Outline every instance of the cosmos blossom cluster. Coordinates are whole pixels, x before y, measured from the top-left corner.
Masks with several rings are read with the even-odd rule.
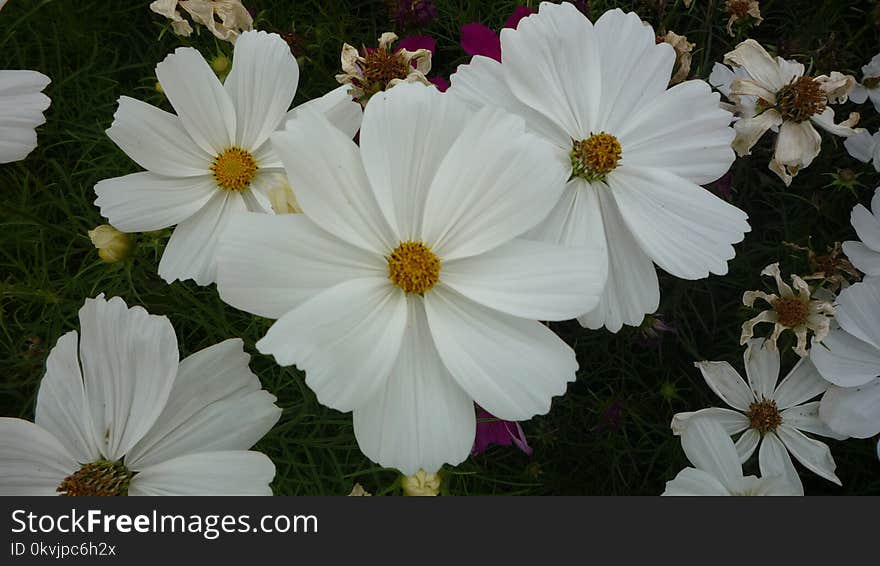
[[[545,323],[572,319],[599,333],[640,325],[660,306],[658,270],[687,281],[723,275],[750,229],[748,214],[703,187],[726,175],[737,157],[749,155],[763,136],[775,138],[769,168],[786,186],[819,155],[822,132],[844,138],[853,156],[880,167],[876,140],[858,126],[858,113],[838,122],[833,107],[849,99],[875,101],[877,60],[866,66],[862,82],[836,71],[812,77],[801,63],[771,56],[761,44],[747,38],[715,65],[709,80],[689,79],[691,43],[670,31],[661,35],[634,14],[612,9],[591,21],[584,6],[543,2],[537,10],[517,10],[499,34],[479,24],[463,29],[462,46],[473,57],[444,84],[430,77],[433,48],[384,32],[374,47],[342,46],[339,88],[292,108],[301,73],[288,42],[276,34],[253,30],[253,19],[238,1],[151,3],[181,36],[200,23],[220,39],[234,42],[233,59],[223,81],[195,48],[180,47],[156,65],[156,75],[174,114],[123,95],[106,135],[142,170],[96,183],[94,204],[109,223],[89,234],[106,262],[126,257],[129,234],[174,228],[156,269],[163,281],[213,285],[225,304],[273,322],[255,348],[281,366],[296,366],[321,404],[351,415],[358,447],[374,463],[402,471],[413,493],[436,493],[440,467],[457,465],[494,442],[532,453],[519,422],[547,413],[580,369],[574,350]],[[274,464],[252,446],[274,427],[282,412],[249,367],[242,341],[234,337],[182,359],[169,319],[102,295],[84,300],[78,328],[60,337],[48,358],[33,421],[0,418],[0,494],[94,495],[271,493]],[[744,307],[767,306],[742,326],[745,379],[726,361],[697,361],[706,383],[725,405],[676,414],[671,424],[691,464],[667,484],[666,495],[802,495],[797,463],[821,477],[840,484],[829,448],[813,436],[869,438],[880,430],[880,202],[880,191],[869,209],[858,205],[851,218],[860,240],[849,242],[811,278],[793,275],[789,286],[776,263],[761,272],[775,281],[777,292],[746,291]],[[36,145],[35,128],[45,121],[47,77],[33,71],[0,71],[0,163],[23,159]],[[437,17],[431,2],[405,2],[396,11],[398,21]],[[800,361],[780,379],[782,337],[791,331]],[[756,2],[744,2],[729,23],[762,20]],[[755,454],[761,476],[744,476],[743,465]],[[774,325],[767,339],[754,336],[761,322]]]

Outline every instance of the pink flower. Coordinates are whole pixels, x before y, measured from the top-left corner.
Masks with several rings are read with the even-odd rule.
[[[527,455],[531,455],[533,451],[528,444],[523,430],[519,423],[498,419],[477,405],[477,421],[475,442],[470,455],[477,455],[485,451],[490,445],[509,446],[514,445]]]
[[[481,23],[472,23],[461,26],[461,46],[464,51],[472,56],[480,55],[501,61],[501,46],[499,34]],[[514,11],[504,24],[504,28],[516,29],[521,19],[536,12],[525,6],[517,6]]]

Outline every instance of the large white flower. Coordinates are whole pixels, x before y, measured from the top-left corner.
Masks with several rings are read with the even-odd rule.
[[[232,68],[224,84],[220,83],[204,58],[193,48],[179,48],[156,67],[157,76],[177,116],[131,98],[122,96],[108,135],[120,148],[147,171],[102,181],[95,185],[96,203],[112,225],[125,232],[150,231],[177,225],[159,264],[159,275],[167,281],[191,279],[203,286],[216,279],[215,247],[218,238],[230,215],[237,211],[272,212],[267,192],[276,186],[283,169],[267,138],[287,120],[296,121],[304,105],[322,111],[352,138],[360,124],[360,107],[349,99],[342,87],[287,113],[298,84],[299,70],[287,44],[277,35],[263,32],[244,32],[236,43]]]
[[[849,97],[854,102],[860,104],[870,99],[877,111],[880,112],[880,52],[873,57],[869,63],[862,67],[863,77],[861,83],[857,83],[853,88]]]
[[[433,473],[444,463],[458,464],[469,455],[475,436],[474,401],[500,419],[517,421],[548,412],[552,396],[563,394],[578,367],[573,351],[539,320],[566,320],[594,307],[604,280],[595,251],[517,238],[544,218],[565,186],[565,172],[545,165],[554,159],[553,147],[526,131],[521,118],[492,109],[475,113],[433,87],[404,83],[373,96],[365,111],[359,147],[316,114],[307,126],[273,135],[273,145],[283,161],[304,214],[268,216],[245,214],[234,217],[220,242],[218,291],[225,302],[260,316],[278,319],[256,346],[284,366],[297,364],[320,402],[339,411],[353,411],[356,438],[363,452],[374,461],[412,475],[421,468]]]
[[[871,211],[861,204],[857,204],[853,209],[851,215],[851,223],[861,241],[848,241],[843,243],[843,250],[853,265],[865,275],[867,279],[880,276],[880,186],[875,191],[871,204]]]
[[[821,138],[814,125],[838,136],[847,137],[857,134],[853,127],[858,123],[859,113],[851,113],[846,121],[835,124],[834,111],[827,105],[845,102],[855,82],[854,77],[837,72],[816,77],[806,75],[803,64],[778,57],[774,60],[760,44],[750,38],[725,55],[724,62],[736,69],[733,73],[716,64],[709,82],[720,88],[730,100],[736,104],[740,119],[735,123],[736,135],[733,146],[740,156],[749,155],[752,148],[768,130],[779,131],[769,168],[788,186],[800,170],[810,165],[821,150]]]
[[[572,245],[600,244],[603,254],[599,264],[608,266],[608,281],[598,307],[578,319],[584,326],[618,331],[623,324],[637,325],[658,307],[660,293],[654,263],[679,278],[696,279],[727,272],[727,262],[736,254],[731,244],[741,241],[749,228],[746,214],[699,186],[715,180],[725,173],[733,162],[731,114],[719,107],[719,98],[704,81],[692,80],[667,88],[675,62],[675,52],[669,44],[656,44],[654,31],[635,15],[617,9],[606,12],[594,25],[571,4],[541,3],[538,13],[523,19],[516,28],[501,31],[502,63],[478,55],[452,75],[449,93],[475,106],[486,105],[504,108],[525,117],[529,128],[553,144],[554,157],[541,166],[555,168],[570,181],[551,214],[531,235],[545,240]]]
[[[866,438],[880,433],[880,278],[873,278],[850,286],[841,292],[837,300],[836,317],[839,327],[834,329],[822,343],[814,345],[812,351],[813,361],[823,377],[833,384],[822,399],[819,414],[832,430],[840,434],[860,438]]]
[[[828,428],[819,417],[819,401],[806,402],[825,392],[828,386],[808,358],[802,358],[779,384],[780,357],[778,349],[772,348],[763,340],[750,340],[744,354],[744,362],[748,383],[726,362],[700,362],[696,363],[708,385],[724,402],[735,410],[715,407],[676,414],[672,421],[673,433],[680,434],[686,429],[690,420],[700,417],[714,420],[724,427],[729,435],[742,434],[736,442],[736,448],[742,462],[746,461],[760,445],[758,457],[762,477],[781,475],[800,485],[800,479],[789,454],[793,455],[804,467],[837,484],[841,482],[834,473],[836,466],[827,445],[805,435],[802,431],[838,439],[845,438]]]
[[[803,486],[798,482],[794,482],[782,475],[768,476],[761,478],[754,476],[743,477],[742,466],[735,447],[730,437],[721,425],[712,419],[702,418],[693,418],[687,425],[681,436],[682,448],[694,467],[685,468],[672,480],[667,483],[663,496],[790,496],[803,495]]]
[[[50,99],[41,92],[51,81],[48,77],[38,72],[29,70],[0,70],[0,163],[8,163],[24,159],[37,145],[37,136],[34,129],[45,122],[44,111],[50,106]]]
[[[274,476],[274,465],[264,454],[247,450],[277,422],[281,410],[274,405],[275,397],[260,388],[259,379],[248,369],[248,358],[239,339],[227,340],[198,352],[180,361],[174,330],[166,317],[150,315],[141,307],[128,308],[118,296],[108,301],[101,296],[87,300],[79,313],[81,334],[71,331],[61,337],[47,358],[47,370],[39,389],[34,423],[16,418],[0,418],[0,495],[272,495],[268,485]]]

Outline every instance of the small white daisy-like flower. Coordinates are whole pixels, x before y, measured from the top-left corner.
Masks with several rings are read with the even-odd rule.
[[[880,129],[872,135],[866,130],[860,129],[856,135],[851,136],[844,141],[844,145],[849,155],[856,159],[865,163],[871,163],[876,171],[880,172]]]
[[[836,303],[836,320],[838,325],[821,344],[814,344],[811,354],[814,363],[823,377],[832,384],[821,401],[819,415],[836,433],[857,438],[867,438],[880,433],[880,278],[875,278],[853,285],[841,292]]]
[[[554,156],[552,146],[526,131],[523,119],[488,108],[474,114],[456,99],[422,84],[403,84],[374,96],[366,108],[358,146],[319,116],[297,129],[274,134],[272,141],[286,169],[303,213],[272,216],[245,214],[234,217],[220,241],[218,291],[226,303],[260,316],[277,319],[256,347],[283,366],[298,365],[321,404],[353,414],[355,436],[362,451],[375,462],[412,474],[421,468],[433,473],[445,463],[458,464],[470,455],[476,432],[475,402],[499,418],[518,422],[549,411],[552,397],[564,393],[578,366],[572,349],[539,320],[567,320],[595,306],[604,281],[595,249],[567,247],[518,237],[544,219],[565,186],[565,172],[542,166]]]
[[[542,1],[538,12],[521,20],[517,28],[501,30],[502,62],[476,55],[468,65],[461,65],[453,76],[448,94],[476,107],[498,107],[522,116],[530,129],[554,145],[554,157],[542,166],[557,169],[570,181],[552,213],[529,237],[571,245],[600,245],[604,256],[599,264],[608,270],[608,282],[598,307],[578,319],[583,326],[618,331],[624,324],[638,326],[646,315],[658,309],[660,294],[655,264],[676,277],[693,280],[727,272],[727,262],[735,256],[734,246],[750,230],[745,213],[701,187],[721,177],[733,163],[731,114],[719,107],[719,97],[704,81],[692,80],[668,87],[676,59],[673,47],[665,43],[656,44],[655,32],[636,15],[616,9],[605,12],[594,24],[570,3],[555,4]]]
[[[149,315],[142,307],[129,308],[118,296],[107,301],[102,296],[87,300],[79,312],[80,332],[70,331],[61,337],[47,358],[47,369],[37,396],[35,423],[15,418],[0,418],[0,495],[269,495],[275,467],[266,455],[248,450],[275,424],[282,413],[271,394],[262,390],[258,379],[248,368],[249,358],[240,339],[230,339],[200,351],[180,361],[175,332],[166,316]]]
[[[753,337],[755,325],[764,322],[774,323],[774,328],[768,340],[768,347],[775,350],[778,337],[785,330],[790,330],[797,336],[797,344],[794,350],[802,357],[807,356],[808,332],[812,331],[816,341],[820,341],[827,336],[830,326],[830,318],[835,312],[830,302],[814,297],[808,284],[799,276],[792,274],[792,282],[794,289],[782,280],[778,262],[763,268],[761,275],[774,277],[779,294],[756,291],[746,291],[743,296],[743,304],[748,307],[752,307],[756,299],[762,299],[771,307],[745,322],[742,327],[741,344],[745,344]]]
[[[241,0],[156,0],[149,5],[152,11],[171,20],[173,32],[181,36],[190,36],[194,28],[182,16],[178,7],[186,11],[195,23],[203,24],[216,38],[234,43],[241,33],[253,29],[253,19],[247,9],[242,5]]]
[[[50,100],[42,91],[51,82],[48,77],[38,72],[29,70],[0,70],[0,164],[22,160],[37,147],[36,128],[46,122],[43,112],[50,106]]]
[[[800,63],[770,56],[762,46],[752,39],[747,39],[725,55],[724,63],[742,70],[727,73],[726,97],[736,104],[740,119],[735,122],[736,138],[732,145],[740,156],[749,155],[752,148],[767,130],[779,131],[769,168],[788,186],[800,170],[808,166],[820,152],[821,138],[814,126],[818,126],[830,133],[843,137],[855,135],[858,131],[852,128],[858,123],[859,113],[852,113],[846,121],[835,124],[833,111],[828,105],[845,102],[855,82],[854,77],[837,72],[817,77],[804,75],[804,66]],[[724,73],[717,64],[709,81],[716,86]]]
[[[861,82],[856,84],[850,93],[849,98],[854,102],[860,104],[870,99],[877,111],[880,112],[880,52],[873,57],[869,63],[862,67],[862,71],[863,77]]]
[[[354,47],[346,43],[342,48],[341,61],[343,73],[336,75],[336,80],[342,84],[349,84],[348,92],[350,96],[364,106],[375,93],[387,90],[398,84],[417,82],[426,85],[432,85],[425,75],[431,70],[431,52],[427,49],[419,49],[412,51],[405,49],[394,49],[393,45],[398,39],[397,35],[391,32],[384,32],[379,39],[377,48],[363,48],[362,54]]]
[[[677,413],[673,418],[671,426],[674,434],[680,434],[688,428],[691,420],[701,418],[713,420],[723,427],[730,436],[741,433],[735,445],[741,462],[748,460],[757,448],[761,474],[765,477],[781,475],[797,485],[802,485],[791,459],[791,455],[812,472],[839,485],[840,481],[834,473],[836,466],[827,445],[802,434],[806,432],[837,439],[846,438],[831,430],[819,417],[819,401],[807,402],[826,391],[829,385],[821,376],[808,358],[802,358],[779,384],[780,354],[764,340],[751,340],[744,353],[744,363],[748,382],[727,362],[700,362],[696,363],[708,385],[731,409],[713,407],[692,412]]]
[[[288,120],[294,128],[303,107],[324,112],[335,125],[353,137],[360,123],[361,109],[347,97],[343,87],[288,112],[297,87],[299,70],[287,44],[278,35],[261,32],[244,32],[236,44],[232,69],[222,85],[203,57],[193,48],[180,48],[158,65],[156,72],[165,94],[179,115],[170,114],[145,103],[122,96],[108,135],[124,152],[148,171],[101,181],[95,186],[96,204],[112,225],[125,232],[142,232],[176,226],[159,263],[159,275],[168,282],[191,279],[201,286],[214,282],[216,275],[215,244],[229,217],[238,211],[273,212],[267,192],[276,186],[284,169],[267,138]]]
[[[694,467],[685,468],[672,480],[667,483],[663,496],[798,496],[803,495],[803,487],[799,482],[795,482],[783,475],[766,476],[762,478],[754,476],[743,477],[742,465],[736,449],[729,435],[721,425],[713,419],[703,418],[691,418],[681,434],[682,448]]]
[[[864,274],[866,280],[880,276],[880,187],[877,187],[873,196],[870,210],[860,203],[853,208],[851,215],[851,223],[861,241],[847,241],[843,243],[843,251],[855,267]]]

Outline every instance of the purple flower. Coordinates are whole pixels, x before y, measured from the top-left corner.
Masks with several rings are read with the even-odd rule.
[[[475,442],[470,455],[477,455],[485,451],[490,445],[509,446],[514,445],[527,455],[531,455],[533,451],[528,444],[523,430],[518,422],[507,421],[498,419],[477,405],[477,421]]]
[[[438,11],[432,0],[391,0],[389,3],[392,16],[400,28],[417,27],[424,27],[429,25],[438,18]]]
[[[461,26],[461,46],[464,51],[472,56],[480,55],[501,61],[501,46],[499,34],[481,23],[472,23]],[[523,18],[536,12],[525,6],[517,6],[505,23],[503,27],[515,29]]]

